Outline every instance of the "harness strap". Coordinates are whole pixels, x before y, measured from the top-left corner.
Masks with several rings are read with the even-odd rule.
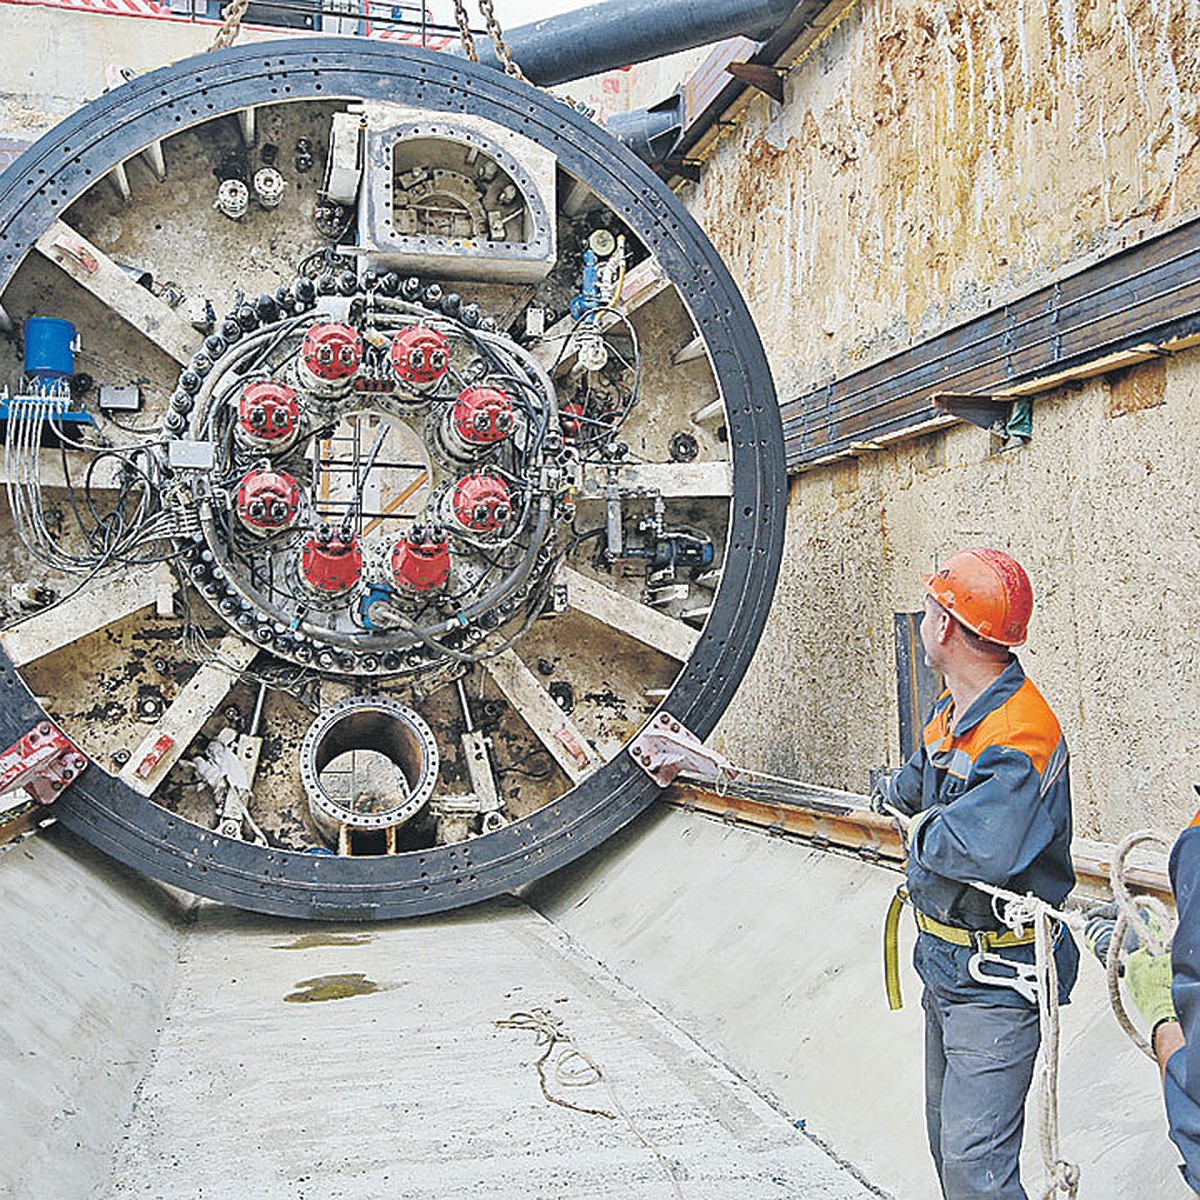
[[[899,965],[899,924],[905,900],[905,895],[901,887],[892,898],[885,921],[884,930],[884,965],[885,983],[889,1007],[893,1012],[903,1007]]]
[[[917,925],[920,930],[952,944],[975,949],[977,953],[987,953],[997,949],[1034,944],[1036,935],[1032,929],[1020,934],[1010,931],[977,931],[945,924],[914,908]],[[904,887],[900,887],[891,900],[885,920],[883,941],[885,986],[890,1010],[895,1011],[903,1007],[899,962],[899,925],[903,908],[909,897]]]

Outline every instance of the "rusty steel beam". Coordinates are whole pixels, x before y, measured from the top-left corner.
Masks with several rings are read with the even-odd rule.
[[[932,425],[955,419],[938,411],[933,398],[940,393],[1010,398],[1035,393],[1185,348],[1200,341],[1200,221],[1199,217],[1165,233],[1143,240],[1079,271],[910,348],[806,392],[782,405],[789,473],[908,436]]]
[[[807,802],[751,796],[742,792],[719,794],[701,786],[676,783],[665,793],[668,801],[685,808],[776,833],[800,837],[821,848],[834,847],[856,851],[864,857],[898,866],[905,856],[896,824],[892,819],[863,808],[814,800]]]
[[[679,807],[779,835],[799,837],[820,849],[840,849],[857,853],[862,858],[899,870],[906,856],[895,821],[868,809],[865,795],[859,805],[817,798],[823,789],[811,788],[813,799],[775,798],[749,794],[741,789],[720,794],[702,785],[675,783],[663,794],[666,801]],[[1078,889],[1089,898],[1107,897],[1115,847],[1104,844],[1094,844],[1086,849],[1076,849],[1073,856]],[[1152,895],[1168,903],[1174,903],[1167,873],[1131,865],[1125,874],[1130,893]],[[835,797],[845,793],[830,792]]]

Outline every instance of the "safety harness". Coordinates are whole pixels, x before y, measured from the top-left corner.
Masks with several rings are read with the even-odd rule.
[[[993,952],[1000,949],[1034,944],[1035,934],[1031,928],[1018,933],[1011,930],[997,931],[980,931],[944,924],[913,907],[918,929],[951,944],[974,948],[975,952],[969,961],[968,968],[972,978],[981,984],[1013,988],[1033,1004],[1037,1002],[1036,969],[1034,965],[1009,960]],[[911,903],[906,887],[900,886],[890,904],[884,924],[884,971],[889,1008],[894,1011],[903,1007],[899,963],[899,925],[903,906]]]

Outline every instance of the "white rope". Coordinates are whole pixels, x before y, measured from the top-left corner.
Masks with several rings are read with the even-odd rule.
[[[1060,1035],[1057,967],[1053,951],[1054,942],[1053,921],[1082,932],[1084,922],[1082,914],[1065,912],[1032,895],[1022,896],[982,882],[973,882],[972,886],[992,897],[994,911],[1007,927],[1020,936],[1030,927],[1034,933],[1035,967],[1040,1040],[1037,1066],[1040,1146],[1047,1177],[1042,1200],[1054,1200],[1061,1192],[1072,1200],[1077,1196],[1081,1173],[1078,1164],[1062,1156],[1059,1141],[1058,1116],[1058,1067]]]
[[[823,798],[845,799],[851,806],[862,808],[864,796],[860,793],[832,788],[731,764],[719,764],[717,768],[716,778],[712,780],[714,793],[723,798],[727,793],[730,783],[745,778],[761,780],[781,784],[793,789],[811,791],[818,794]]]
[[[1172,841],[1164,834],[1152,829],[1143,829],[1128,835],[1119,845],[1110,869],[1111,889],[1118,911],[1106,958],[1106,978],[1109,1000],[1118,1023],[1138,1048],[1152,1060],[1156,1059],[1153,1048],[1131,1019],[1125,1006],[1120,989],[1122,949],[1127,931],[1132,927],[1142,945],[1146,945],[1154,955],[1166,952],[1171,943],[1171,936],[1163,937],[1164,931],[1174,931],[1174,920],[1167,908],[1157,897],[1141,896],[1135,901],[1127,887],[1128,856],[1135,847],[1144,844],[1159,845],[1169,852]],[[1145,913],[1153,913],[1159,921],[1157,930],[1146,920]]]

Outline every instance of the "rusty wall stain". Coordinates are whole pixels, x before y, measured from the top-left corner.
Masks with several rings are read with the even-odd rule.
[[[712,155],[691,205],[748,295],[784,394],[862,364],[1033,286],[1073,261],[1113,248],[1195,209],[1200,199],[1200,93],[1189,85],[1200,67],[1200,13],[1188,0],[940,0],[866,0],[789,78],[789,103],[781,109],[760,98]]]
[[[1166,391],[1166,367],[1164,359],[1155,359],[1107,374],[1104,378],[1106,415],[1112,418],[1159,406],[1165,403]]]

